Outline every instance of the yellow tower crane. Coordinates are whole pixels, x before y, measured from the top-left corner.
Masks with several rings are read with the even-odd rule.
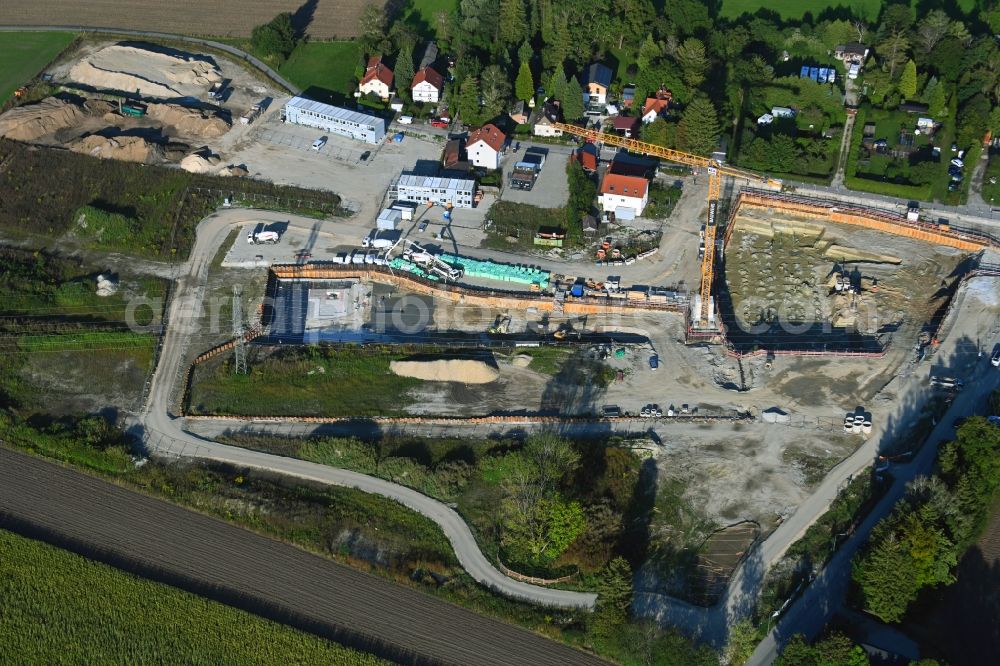
[[[663,147],[654,144],[564,123],[555,123],[554,127],[564,132],[596,142],[625,149],[629,151],[693,167],[705,169],[709,178],[708,201],[708,218],[705,226],[704,245],[705,249],[702,261],[699,300],[692,312],[692,323],[696,328],[709,329],[714,316],[712,305],[712,289],[714,274],[718,202],[721,195],[721,178],[729,177],[773,188],[781,188],[781,181],[748,171],[723,165],[710,158]]]

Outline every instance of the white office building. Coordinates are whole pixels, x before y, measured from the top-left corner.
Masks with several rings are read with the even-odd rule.
[[[372,144],[378,144],[384,139],[386,124],[384,119],[306,99],[301,97],[293,97],[284,107],[284,117],[287,122],[307,126]]]
[[[423,204],[432,202],[438,205],[445,205],[449,203],[456,208],[472,208],[474,204],[474,199],[476,188],[476,180],[421,176],[403,173],[395,184],[395,192],[390,187],[390,196],[395,196],[395,200]]]

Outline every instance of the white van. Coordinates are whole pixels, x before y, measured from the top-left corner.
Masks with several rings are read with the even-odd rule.
[[[312,149],[318,151],[325,145],[327,141],[327,137],[321,137],[312,143]]]
[[[397,121],[399,124],[408,125],[412,124],[413,120],[412,116],[407,115],[403,115],[398,117]]]

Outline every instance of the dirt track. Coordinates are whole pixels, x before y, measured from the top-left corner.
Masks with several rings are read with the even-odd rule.
[[[226,523],[12,450],[0,448],[0,526],[62,546],[137,574],[160,580],[405,664],[600,664],[597,658],[501,622],[494,621],[418,592],[371,576]]]
[[[239,2],[220,0],[208,5],[198,0],[175,0],[169,3],[151,3],[146,0],[90,0],[83,2],[76,0],[5,0],[0,7],[0,23],[12,25],[59,25],[116,28],[228,37],[249,37],[254,26],[266,23],[279,13],[286,11],[296,16],[296,24],[307,23],[306,33],[317,39],[356,37],[358,18],[367,0],[318,0],[314,3],[297,0],[243,0]],[[309,22],[306,7],[314,4],[315,8]]]

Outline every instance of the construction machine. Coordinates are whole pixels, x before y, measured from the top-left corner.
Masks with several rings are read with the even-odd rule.
[[[718,205],[721,194],[721,181],[724,176],[745,181],[749,184],[780,189],[782,181],[752,172],[723,165],[711,158],[667,148],[654,144],[565,123],[554,123],[554,128],[590,141],[620,148],[633,152],[705,170],[709,177],[708,204],[708,218],[705,228],[703,243],[706,249],[702,257],[700,290],[692,307],[692,327],[707,330],[714,328],[715,316],[712,294],[715,267],[717,219]]]

